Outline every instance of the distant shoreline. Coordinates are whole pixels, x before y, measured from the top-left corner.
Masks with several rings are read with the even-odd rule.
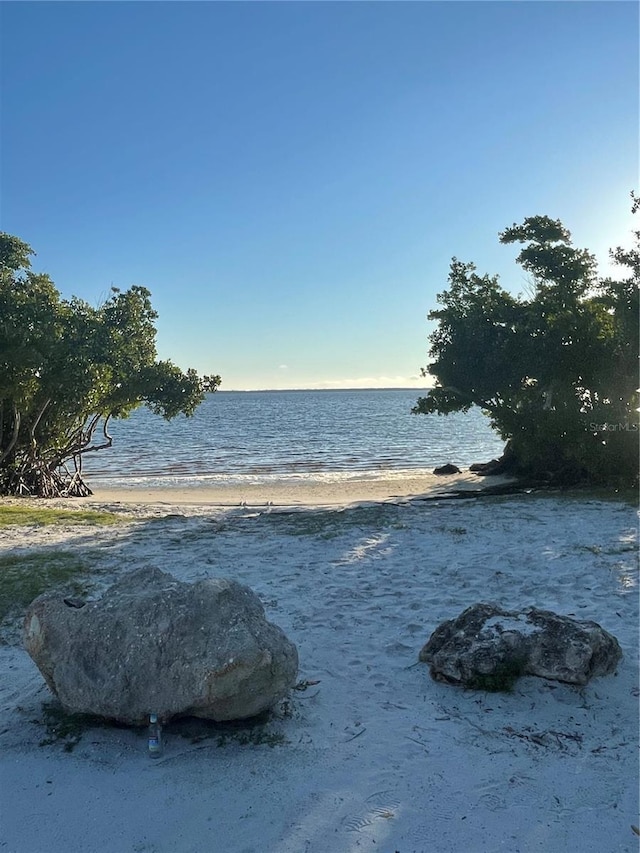
[[[378,391],[382,392],[395,391],[414,391],[417,393],[426,393],[433,387],[416,388],[412,386],[393,386],[389,387],[359,387],[347,388],[343,387],[337,388],[305,388],[271,389],[226,389],[220,388],[210,394],[219,394],[270,393],[286,393],[335,392],[374,392]]]

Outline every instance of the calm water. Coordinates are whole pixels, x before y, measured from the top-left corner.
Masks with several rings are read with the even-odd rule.
[[[420,393],[413,390],[218,392],[209,396],[191,419],[180,417],[169,423],[141,408],[127,420],[111,422],[114,447],[85,457],[84,470],[90,485],[115,488],[166,487],[197,487],[259,483],[277,480],[331,480],[391,477],[432,471],[433,467],[450,461],[462,466],[499,456],[503,446],[479,411],[445,417],[411,415],[410,410]]]

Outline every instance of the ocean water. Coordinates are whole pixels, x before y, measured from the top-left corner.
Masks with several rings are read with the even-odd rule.
[[[107,488],[200,487],[224,485],[262,484],[275,481],[336,481],[353,479],[391,479],[431,472],[435,466],[451,462],[463,467],[501,455],[503,444],[479,410],[445,417],[410,414],[420,392],[403,389],[375,390],[219,392],[208,396],[192,418],[180,417],[168,422],[143,408],[135,411],[129,419],[110,422],[113,447],[84,456],[84,475],[90,486]]]

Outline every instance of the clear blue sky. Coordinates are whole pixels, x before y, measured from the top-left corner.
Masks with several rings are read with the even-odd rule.
[[[158,311],[158,354],[184,367],[223,374],[223,389],[420,385],[419,368],[427,362],[427,313],[445,286],[451,256],[476,262],[480,272],[500,273],[502,284],[517,292],[525,284],[512,247],[500,247],[497,232],[531,214],[561,217],[576,241],[606,262],[608,247],[625,241],[631,225],[629,193],[638,181],[638,5],[634,2],[229,2],[14,2],[1,4],[2,56],[1,228],[29,242],[37,252],[34,269],[49,272],[64,296],[75,294],[97,305],[112,286],[146,285]]]

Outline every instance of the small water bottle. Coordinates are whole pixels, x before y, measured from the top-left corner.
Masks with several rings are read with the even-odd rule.
[[[156,714],[150,714],[149,718],[148,737],[148,753],[151,758],[156,758],[161,756],[162,752],[162,734],[161,727]]]

